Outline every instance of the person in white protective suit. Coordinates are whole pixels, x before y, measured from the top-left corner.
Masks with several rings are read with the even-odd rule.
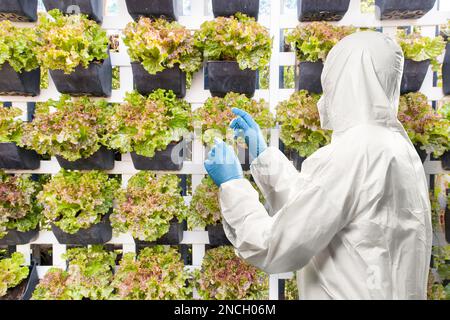
[[[238,132],[244,132],[251,153],[255,158],[251,164],[251,174],[271,208],[270,215],[259,201],[258,194],[247,179],[243,178],[241,167],[232,148],[222,141],[217,141],[205,163],[206,170],[220,188],[220,203],[226,235],[234,246],[238,255],[253,265],[269,273],[279,273],[299,270],[297,276],[301,299],[426,299],[428,271],[431,253],[431,217],[427,181],[421,161],[397,116],[404,57],[401,49],[391,38],[378,32],[367,31],[353,34],[340,41],[331,51],[326,59],[322,76],[323,95],[318,105],[322,128],[333,130],[331,144],[320,149],[303,162],[302,169],[299,173],[287,158],[276,148],[266,146],[258,126],[248,114],[238,109],[232,110],[238,116],[230,125]]]

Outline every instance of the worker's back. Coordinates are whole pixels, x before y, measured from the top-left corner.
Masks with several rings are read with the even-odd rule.
[[[353,218],[332,240],[326,248],[312,259],[299,274],[300,297],[307,299],[426,299],[427,273],[431,251],[431,217],[427,185],[422,164],[415,150],[399,131],[379,126],[361,125],[350,129],[340,135],[335,135],[332,145],[318,152],[322,161],[328,156],[334,158],[339,157],[339,150],[345,150],[350,154],[342,155],[348,159],[348,170],[342,171],[343,179],[356,179],[353,184],[358,190],[358,197],[349,197],[347,206],[355,212],[348,213]],[[331,195],[340,192],[339,187],[329,191]],[[304,165],[308,168],[308,162],[314,162],[314,154]]]

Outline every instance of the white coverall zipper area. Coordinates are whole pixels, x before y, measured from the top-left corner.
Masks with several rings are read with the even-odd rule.
[[[297,171],[286,157],[277,148],[269,147],[251,164],[251,172],[271,209],[269,214],[259,201],[258,194],[246,179],[237,179],[221,184],[220,201],[225,232],[241,258],[269,273],[277,273],[300,270],[297,275],[301,299],[425,299],[431,251],[431,216],[427,182],[422,164],[404,129],[397,119],[399,93],[404,59],[400,47],[387,36],[376,32],[361,32],[346,37],[333,48],[325,63],[322,79],[324,93],[319,105],[322,127],[334,130],[331,144],[318,150],[303,163],[301,172]]]

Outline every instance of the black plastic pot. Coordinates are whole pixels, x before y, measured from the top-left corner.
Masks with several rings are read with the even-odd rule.
[[[103,0],[43,0],[43,3],[47,11],[58,9],[62,12],[68,14],[79,14],[79,13],[87,15],[91,19],[99,23],[101,23],[103,19]]]
[[[323,62],[320,61],[316,62],[303,61],[299,63],[299,68],[297,78],[296,86],[296,90],[300,91],[301,90],[306,90],[313,93],[318,93],[318,94],[322,93],[321,75],[323,68]]]
[[[183,166],[184,156],[184,143],[185,142],[181,141],[177,143],[170,143],[166,149],[162,151],[156,151],[155,156],[151,158],[139,155],[134,152],[131,152],[131,155],[134,167],[138,170],[145,170],[168,171],[174,171],[181,170]],[[174,153],[172,159],[172,152]]]
[[[81,229],[74,234],[70,234],[63,231],[58,227],[52,223],[51,227],[54,234],[60,244],[88,245],[93,244],[103,244],[111,240],[112,236],[112,229],[109,218],[111,211],[103,216],[100,222],[86,229]]]
[[[87,68],[85,68],[81,65],[76,67],[74,71],[70,74],[66,74],[61,70],[50,70],[50,73],[58,91],[65,94],[69,94],[73,96],[79,96],[86,95],[91,96],[106,97],[111,95],[112,87],[112,70],[111,59],[108,51],[108,58],[100,62],[91,62]]]
[[[428,154],[427,153],[426,151],[421,149],[420,146],[414,145],[415,149],[419,156],[422,162],[423,163],[424,163],[426,159]]]
[[[337,21],[341,20],[348,10],[350,0],[297,0],[297,7],[298,17],[299,21]]]
[[[436,0],[375,0],[376,11],[376,15],[378,19],[385,20],[408,19],[416,19],[420,18],[433,8]]]
[[[450,243],[450,207],[449,209],[450,204],[447,204],[444,216],[445,232],[445,238],[447,243]],[[447,189],[446,192],[447,198],[450,192],[450,189]]]
[[[410,59],[405,59],[404,68],[401,84],[401,94],[407,94],[405,93],[415,92],[419,91],[422,85],[430,65],[430,60],[426,60],[417,62]]]
[[[302,164],[306,159],[306,157],[303,157],[299,155],[297,151],[288,149],[284,151],[284,152],[288,158],[288,159],[292,161],[295,168],[299,171],[301,170]]]
[[[450,170],[450,151],[447,151],[442,155],[441,160],[441,164],[443,169],[446,170]]]
[[[183,98],[186,94],[186,73],[181,70],[177,64],[172,68],[164,70],[153,75],[146,71],[140,62],[132,62],[131,64],[132,68],[134,87],[140,94],[147,95],[157,89],[161,89],[172,90],[179,98]]]
[[[33,22],[37,20],[37,0],[0,0],[0,20],[7,20],[23,22]]]
[[[0,168],[4,169],[25,170],[31,170],[39,168],[40,164],[40,157],[35,151],[22,148],[13,143],[0,143]]]
[[[0,95],[13,95],[32,96],[36,96],[40,94],[40,68],[30,71],[29,72],[25,71],[21,73],[16,72],[10,65],[7,61],[0,67]]]
[[[154,241],[143,241],[138,239],[134,239],[137,246],[161,245],[179,245],[183,238],[183,231],[187,229],[187,225],[186,221],[179,223],[175,217],[170,223],[169,232],[164,235],[158,239]]]
[[[206,228],[207,233],[208,231],[209,243],[210,246],[214,246],[231,245],[231,243],[227,237],[226,236],[222,224],[218,224],[216,225],[208,225]]]
[[[220,16],[227,17],[234,15],[238,12],[244,13],[248,16],[254,17],[256,19],[258,18],[259,8],[259,0],[212,0],[212,9],[215,18]]]
[[[111,170],[114,168],[115,154],[113,150],[110,150],[103,146],[91,156],[85,159],[81,159],[74,161],[69,161],[60,156],[56,156],[58,162],[62,168],[72,170]]]
[[[250,98],[254,95],[256,88],[256,77],[257,73],[256,70],[247,69],[243,70],[239,69],[239,64],[235,61],[208,61],[207,64],[209,89],[212,96],[223,97],[229,92],[233,92],[245,95]]]
[[[442,68],[443,89],[444,96],[445,95],[450,95],[450,43],[446,43],[446,51],[444,57]]]
[[[138,20],[142,16],[146,17],[155,18],[163,17],[168,20],[177,20],[179,15],[181,15],[182,11],[182,0],[126,0],[127,10],[134,20]]]
[[[13,288],[8,289],[7,294],[0,298],[0,300],[30,300],[35,289],[39,282],[39,279],[37,271],[36,265],[34,262],[29,268],[30,272],[27,278],[23,280],[20,284]]]
[[[22,232],[15,230],[8,230],[7,234],[2,238],[0,238],[0,245],[20,245],[27,244],[33,241],[37,238],[39,233],[39,229],[37,228],[35,229],[24,232]]]

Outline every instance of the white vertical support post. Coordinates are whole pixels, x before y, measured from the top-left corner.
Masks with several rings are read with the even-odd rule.
[[[23,245],[17,245],[16,247],[16,251],[22,253],[25,259],[25,263],[26,265],[30,265],[31,263],[31,251],[30,244],[27,244]]]
[[[280,42],[280,26],[279,22],[281,11],[281,0],[272,0],[270,3],[271,8],[270,9],[270,33],[273,39],[273,48],[271,57],[270,61],[270,65],[269,96],[270,110],[274,113],[278,101],[279,87],[279,64]]]
[[[53,246],[53,252],[52,256],[53,260],[53,266],[59,267],[65,269],[66,267],[66,260],[61,256],[66,253],[66,245],[61,244],[57,243],[53,243],[52,248]]]
[[[278,280],[279,278],[277,274],[272,274],[270,275],[269,276],[269,300],[277,300],[279,299],[278,292]]]

